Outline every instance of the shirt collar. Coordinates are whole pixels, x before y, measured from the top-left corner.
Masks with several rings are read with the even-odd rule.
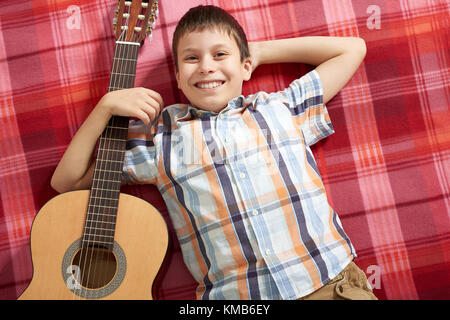
[[[233,110],[247,107],[248,106],[243,95],[241,95],[232,99],[227,105],[227,106],[218,112],[210,111],[199,109],[191,105],[188,105],[187,111],[185,115],[178,119],[178,121],[184,121],[193,119],[198,118],[204,119],[209,118],[213,116],[217,116],[220,113],[225,113],[231,110]]]

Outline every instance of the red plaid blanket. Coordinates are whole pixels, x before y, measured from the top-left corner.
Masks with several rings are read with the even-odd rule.
[[[251,41],[311,35],[360,36],[366,40],[367,56],[354,77],[338,95],[327,104],[336,133],[313,148],[329,197],[358,253],[357,263],[366,273],[376,295],[381,299],[450,299],[450,191],[449,40],[449,5],[447,0],[328,0],[318,1],[238,0],[188,1],[161,0],[160,15],[152,42],[146,42],[139,53],[136,86],[149,87],[162,94],[167,105],[184,100],[176,86],[170,49],[173,30],[178,20],[188,8],[200,4],[214,4],[225,8],[241,22]],[[96,1],[79,0],[45,1],[18,0],[0,2],[0,178],[0,299],[16,299],[31,278],[32,268],[29,246],[30,227],[37,211],[57,193],[50,188],[50,178],[72,136],[107,89],[114,45],[112,22],[117,1],[110,0]],[[149,201],[161,212],[168,223],[173,244],[166,263],[167,269],[156,291],[160,299],[193,299],[196,285],[186,269],[161,196],[153,186],[127,186],[122,190]],[[309,70],[310,66],[286,64],[260,67],[244,87],[244,94],[283,89],[294,79]]]

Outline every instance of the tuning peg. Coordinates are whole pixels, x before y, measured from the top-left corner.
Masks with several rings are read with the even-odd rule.
[[[113,28],[115,32],[117,28],[117,22],[118,22],[117,18],[113,18]]]
[[[159,16],[159,12],[158,1],[156,0],[154,2],[153,0],[152,8],[155,13],[155,14],[157,18]]]

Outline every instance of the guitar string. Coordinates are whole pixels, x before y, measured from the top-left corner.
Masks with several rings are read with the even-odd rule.
[[[134,87],[135,73],[136,75],[137,55],[140,44],[135,45],[123,44],[122,45],[125,51],[125,61],[121,61],[119,73],[122,77],[119,77],[119,88],[130,88]],[[118,130],[107,130],[107,133],[113,137],[115,131],[116,135],[113,139],[107,140],[108,146],[106,152],[109,156],[109,152],[111,149],[111,144],[116,147],[118,143],[121,147],[119,152],[114,152],[112,154],[119,155],[119,159],[111,159],[107,156],[108,160],[120,161],[121,165],[118,172],[122,173],[123,167],[122,159],[123,161],[123,140],[121,143],[118,139],[123,137],[122,132]],[[114,225],[111,227],[115,230],[117,224],[119,197],[120,199],[120,185],[118,189],[112,188],[118,193],[116,201],[118,202],[113,207],[117,210],[113,218],[115,218]],[[107,181],[117,181],[121,182],[121,173],[117,179],[113,179],[117,172],[115,171],[107,170]],[[121,117],[113,117],[112,126],[116,127],[115,121],[120,122]],[[106,282],[106,272],[102,272],[102,284]],[[103,256],[107,250],[103,250],[102,253],[102,262],[103,260]],[[127,25],[129,25],[129,16],[127,19]],[[118,266],[119,261],[116,261],[116,268]],[[129,50],[131,50],[132,55],[130,57]],[[114,248],[114,237],[112,243]],[[122,76],[122,72],[126,74]],[[128,129],[129,122],[128,121],[127,126]],[[118,162],[110,162],[114,164]],[[116,151],[120,148],[115,148]],[[103,187],[101,190],[103,194]],[[106,181],[102,181],[103,184]],[[112,234],[115,234],[114,230]]]
[[[96,233],[88,232],[90,238],[94,239],[90,241],[86,239],[87,230],[85,228],[85,250],[81,250],[80,259],[80,264],[83,264],[81,275],[80,283],[81,287],[81,293],[83,292],[83,283],[87,287],[86,292],[89,288],[90,268],[86,278],[86,267],[89,259],[89,267],[92,262],[92,258],[94,250],[89,250],[89,242],[96,242]],[[86,223],[86,227],[92,230],[97,230],[98,224],[98,214],[97,216],[93,214],[92,210],[89,216],[91,219]],[[96,188],[91,191],[91,196],[95,196],[94,200],[90,200],[91,206],[95,209],[99,204],[99,199]],[[98,176],[102,167],[102,163],[99,161],[97,161],[95,167],[96,167],[94,179],[98,179]],[[118,57],[117,51],[119,51],[119,57],[123,47],[118,44],[115,47],[114,57]],[[112,70],[114,71],[117,67],[118,60],[113,58],[113,63]],[[116,83],[116,77],[114,77],[112,83],[110,80],[110,87],[112,84],[113,88],[117,88]],[[104,158],[104,150],[100,150],[99,158]],[[81,300],[82,293],[77,297]],[[121,39],[124,34],[123,31],[119,39]],[[86,255],[83,261],[83,253]],[[92,182],[94,184],[96,180]],[[88,256],[90,252],[90,258]],[[95,222],[95,227],[93,226]]]
[[[130,57],[134,58],[137,53],[137,46],[125,44],[121,44],[121,53],[123,47],[125,54],[125,60],[120,60],[118,74],[122,76],[119,79],[119,88],[129,88],[133,87],[132,79],[128,78],[130,74],[133,74],[133,63],[137,63],[135,59],[129,59]],[[119,161],[121,159],[116,159],[118,154],[120,158],[122,150],[116,145],[122,146],[118,139],[121,138],[121,131],[112,129],[107,130],[106,135],[108,139],[106,139],[106,150],[103,151],[106,153],[106,161],[105,166],[109,169],[114,168],[115,161]],[[94,276],[101,277],[101,283],[106,284],[109,279],[107,279],[107,272],[106,274],[108,264],[105,263],[104,255],[109,255],[113,248],[100,250],[101,255],[100,259],[101,263],[95,263],[95,269],[97,266],[102,267],[99,273],[94,272]],[[104,184],[111,185],[108,181],[116,181],[120,182],[120,174],[118,178],[116,173],[121,172],[122,168],[120,167],[120,171],[116,170],[104,170],[106,176],[102,183],[101,194],[100,198],[104,199],[106,204],[108,202],[103,196],[103,191],[107,194],[111,192],[103,187]],[[111,216],[114,223],[109,224],[112,230],[105,230],[108,228],[101,228],[99,232],[105,238],[109,238],[106,235],[106,231],[112,231],[113,235],[116,226],[117,212]],[[118,117],[114,117],[111,123],[112,127],[121,127],[121,122],[122,118]],[[120,191],[120,186],[118,190],[114,187],[108,189],[116,190],[113,192],[119,192],[119,195],[114,196],[115,201],[119,201]],[[113,210],[118,210],[118,202],[114,205],[109,207],[116,208]],[[114,246],[114,237],[112,237],[112,246]],[[99,254],[95,257],[99,260]],[[131,50],[132,55],[128,54]],[[119,153],[114,151],[120,150]],[[116,265],[119,263],[116,260]],[[107,220],[110,218],[104,218]],[[108,241],[104,239],[106,243]]]
[[[101,211],[99,207],[106,203],[106,195],[111,192],[105,190],[108,185],[107,181],[112,180],[110,176],[109,160],[111,155],[110,151],[114,130],[110,127],[116,127],[119,120],[119,117],[113,116],[110,123],[105,132],[105,135],[102,144],[103,148],[102,152],[104,161],[101,167],[103,169],[102,173],[103,177],[100,181],[99,189],[95,190],[97,194],[100,193],[96,199],[95,211]],[[90,286],[98,280],[103,284],[106,279],[104,254],[109,254],[110,249],[102,244],[107,241],[105,235],[106,223],[102,223],[102,219],[99,212],[96,212],[96,227],[94,230],[94,240],[99,242],[97,251],[95,256],[93,278]],[[115,73],[119,75],[114,75],[114,88],[125,88],[124,83],[121,83],[125,78],[121,76],[124,65],[122,58],[127,57],[128,53],[127,46],[123,44],[118,44],[119,48],[119,60],[116,65]],[[103,218],[104,221],[108,221],[108,227],[112,229],[116,226],[109,223],[110,218]],[[90,272],[92,269],[92,259],[94,255],[93,251],[90,260]],[[90,274],[88,274],[88,282],[89,284]],[[98,266],[99,272],[95,272]],[[115,244],[112,241],[112,246]],[[116,82],[118,80],[118,85]]]
[[[109,145],[111,132],[111,126],[115,126],[116,117],[113,116],[110,120],[108,125],[105,131],[104,138],[101,142],[103,156],[101,157],[104,161],[101,166],[103,179],[97,180],[98,189],[95,190],[97,195],[95,208],[96,214],[96,227],[94,230],[94,240],[99,242],[97,251],[95,257],[93,277],[92,282],[96,281],[99,274],[104,275],[104,270],[102,270],[104,259],[104,254],[107,249],[102,249],[102,238],[105,239],[104,235],[103,226],[106,230],[106,223],[102,223],[101,217],[99,213],[101,204],[105,204],[105,188],[104,184],[106,183],[105,179],[109,179],[109,176],[106,178],[108,166],[109,154],[108,150],[112,147]],[[116,68],[112,70],[115,74],[119,73],[120,75],[122,61],[120,60],[117,63]],[[119,59],[122,58],[122,49],[125,47],[121,44],[117,44],[119,47]],[[114,88],[121,87],[120,83],[117,87],[115,82],[117,79],[115,75],[113,75],[114,79]],[[91,257],[90,266],[92,263],[92,253]],[[97,267],[99,268],[99,272],[97,274]],[[105,217],[103,221],[108,221]],[[100,264],[99,262],[100,254],[101,254]],[[88,269],[92,271],[92,266]],[[102,283],[105,277],[102,277]],[[88,277],[90,280],[90,273]],[[100,228],[96,228],[100,225]]]
[[[128,82],[127,75],[130,74],[129,69],[129,52],[130,46],[126,44],[120,44],[124,48],[126,61],[121,60],[120,69],[118,73],[120,74],[119,81],[123,82],[118,84],[120,88],[129,88],[131,87]],[[114,155],[118,156],[117,149],[118,151],[117,144],[121,145],[116,139],[120,138],[120,134],[119,130],[114,130],[112,129],[107,132],[110,139],[106,140],[108,145],[106,148],[107,158],[106,160],[119,161],[113,157]],[[107,181],[117,181],[116,172],[111,170],[106,170],[106,179],[101,183],[106,183],[107,187],[108,185]],[[120,123],[121,118],[117,117],[113,117],[112,127],[118,127]],[[111,187],[115,190],[114,192],[119,191],[119,195],[114,197],[117,201],[117,202],[113,207],[118,211],[118,201],[120,196],[120,186],[118,191],[115,187]],[[102,278],[102,283],[106,283],[107,279],[107,275],[104,269],[99,274]],[[110,228],[115,230],[117,223],[117,216],[118,212],[116,210],[115,215],[111,216],[115,219],[113,226],[112,224]],[[104,254],[108,255],[110,252],[106,250],[101,251],[102,257],[101,261],[104,262],[105,260],[103,258]],[[112,238],[112,246],[111,251],[114,246],[114,238]],[[113,168],[115,162],[111,162]],[[111,165],[110,164],[107,169],[111,169]],[[102,265],[106,267],[106,264],[100,264]],[[107,195],[110,191],[106,191]],[[120,262],[116,261],[116,265]],[[114,153],[109,151],[114,150]],[[112,232],[114,235],[115,233],[113,230]],[[110,210],[109,207],[106,211]],[[118,178],[120,179],[120,175]]]

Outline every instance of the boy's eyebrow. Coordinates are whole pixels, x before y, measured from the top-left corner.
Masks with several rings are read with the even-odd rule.
[[[222,47],[228,48],[229,46],[225,43],[219,43],[214,45],[209,49],[215,50]],[[198,51],[198,49],[194,47],[188,47],[184,49],[180,52],[180,54],[184,54],[188,52],[193,52]]]

